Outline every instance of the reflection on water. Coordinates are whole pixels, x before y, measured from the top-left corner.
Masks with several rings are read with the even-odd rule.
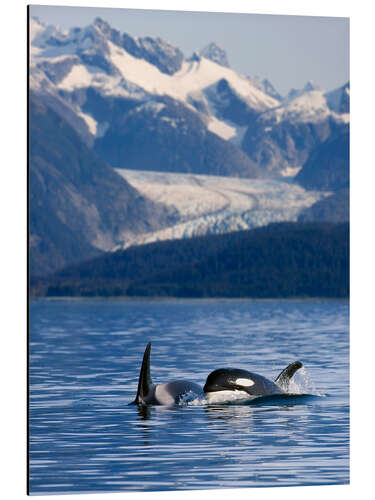
[[[30,302],[30,491],[35,494],[95,491],[196,489],[209,488],[322,484],[343,484],[349,481],[348,330],[348,303],[337,301],[41,301]],[[136,395],[140,366],[145,346],[149,339],[153,341],[151,368],[153,382],[158,383],[173,379],[187,378],[201,385],[213,368],[233,366],[259,373],[273,380],[286,365],[298,358],[304,363],[304,369],[297,373],[290,390],[297,396],[264,398],[246,405],[210,405],[194,402],[174,407],[128,405]]]

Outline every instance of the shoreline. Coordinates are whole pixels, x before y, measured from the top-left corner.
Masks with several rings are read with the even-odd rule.
[[[100,301],[133,302],[187,302],[185,301],[196,302],[225,301],[228,302],[232,301],[257,302],[285,301],[306,302],[310,302],[329,301],[350,302],[350,297],[280,297],[261,298],[245,297],[206,297],[202,298],[186,297],[164,297],[160,296],[150,297],[136,296],[132,297],[124,296],[112,296],[106,297],[102,296],[84,297],[71,296],[51,297],[32,297],[28,296],[28,302],[35,301]]]

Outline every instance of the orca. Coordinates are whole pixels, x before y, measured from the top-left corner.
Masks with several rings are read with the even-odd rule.
[[[206,400],[210,403],[217,403],[230,401],[247,400],[267,396],[274,396],[286,394],[288,390],[290,381],[296,371],[303,366],[300,361],[296,361],[286,367],[278,376],[274,382],[258,374],[241,369],[235,368],[219,368],[210,373],[203,388]]]
[[[151,341],[146,345],[139,377],[138,388],[135,400],[129,404],[148,405],[171,405],[178,404],[187,395],[191,393],[194,395],[203,397],[203,392],[201,387],[197,384],[193,382],[185,380],[176,380],[159,384],[153,384],[150,371],[150,363]]]

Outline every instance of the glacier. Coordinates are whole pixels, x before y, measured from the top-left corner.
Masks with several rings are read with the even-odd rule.
[[[177,212],[177,220],[174,225],[154,232],[139,234],[126,234],[123,242],[117,245],[113,250],[125,249],[131,246],[164,240],[177,239],[249,229],[266,225],[271,222],[296,221],[301,211],[332,193],[317,191],[308,191],[296,184],[287,180],[271,179],[267,180],[188,174],[116,169],[117,173],[124,178],[143,195],[156,202],[162,203]]]

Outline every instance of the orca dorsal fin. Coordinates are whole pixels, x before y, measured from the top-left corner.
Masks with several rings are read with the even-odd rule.
[[[141,404],[145,402],[145,399],[152,389],[152,385],[153,387],[150,371],[150,362],[151,342],[149,342],[146,347],[144,354],[141,368],[139,378],[137,393],[136,398],[132,404]]]
[[[300,361],[295,361],[287,366],[278,376],[275,380],[275,383],[280,387],[285,390],[287,390],[289,385],[290,380],[296,372],[296,371],[300,369],[303,365]]]

